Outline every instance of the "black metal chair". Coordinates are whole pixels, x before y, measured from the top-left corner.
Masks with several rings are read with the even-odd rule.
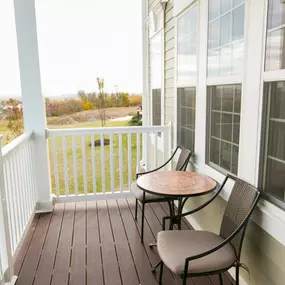
[[[156,195],[153,195],[149,193],[145,193],[145,197],[144,199],[143,191],[138,187],[136,182],[133,182],[131,186],[131,190],[133,193],[136,199],[135,216],[136,221],[137,219],[138,203],[139,201],[142,205],[142,212],[141,233],[141,242],[143,242],[144,228],[144,218],[145,204],[149,203],[162,202],[166,201],[169,202],[169,199]],[[159,167],[153,170],[136,174],[136,176],[137,180],[139,176],[154,172],[159,170],[166,166],[169,162],[170,163],[176,154],[178,150],[182,150],[181,151],[176,167],[176,170],[181,171],[185,171],[189,162],[191,156],[191,152],[187,149],[180,146],[178,146],[175,150],[173,154],[168,160],[166,163]]]
[[[196,212],[208,205],[219,195],[229,178],[235,180],[235,183],[230,196],[223,218],[219,235],[206,231],[197,231],[193,230],[183,231],[163,231],[158,233],[157,244],[157,248],[161,261],[159,284],[162,284],[163,267],[164,263],[172,272],[180,275],[183,281],[182,285],[186,285],[188,277],[219,274],[220,284],[223,285],[222,273],[226,271],[232,267],[236,267],[236,285],[239,285],[239,269],[241,265],[240,260],[242,246],[245,233],[249,219],[257,203],[261,193],[252,185],[238,178],[227,175],[220,188],[212,198],[202,205],[193,210],[176,217],[183,217]],[[166,216],[163,220],[163,228],[165,228],[165,220],[171,218]]]

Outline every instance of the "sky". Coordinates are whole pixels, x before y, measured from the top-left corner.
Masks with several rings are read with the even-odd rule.
[[[137,93],[142,91],[142,71],[141,0],[36,0],[36,11],[42,90],[44,96],[56,96],[64,94],[76,94],[78,90],[84,90],[90,92],[97,90],[96,78],[101,77],[105,79],[105,89],[109,92],[117,91],[115,90]],[[21,94],[14,13],[12,0],[0,0],[0,96],[13,96]]]

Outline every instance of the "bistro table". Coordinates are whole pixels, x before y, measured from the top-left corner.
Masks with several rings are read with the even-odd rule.
[[[216,181],[209,177],[205,175],[200,174],[196,172],[180,171],[173,171],[157,172],[159,171],[143,175],[141,175],[137,180],[137,184],[140,189],[145,192],[152,194],[159,195],[165,197],[169,205],[170,211],[170,224],[169,228],[172,230],[174,224],[178,224],[178,228],[181,229],[181,219],[174,220],[171,217],[175,216],[175,206],[173,200],[176,199],[178,200],[178,215],[182,214],[183,207],[188,198],[198,196],[204,195],[211,192],[215,189],[217,185]]]

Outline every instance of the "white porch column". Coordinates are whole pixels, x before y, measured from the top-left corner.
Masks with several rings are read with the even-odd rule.
[[[29,133],[33,131],[35,135],[35,165],[37,184],[38,197],[37,210],[39,212],[46,212],[52,210],[51,194],[51,187],[49,167],[49,162],[48,149],[45,130],[46,130],[46,116],[44,99],[42,95],[38,46],[35,7],[35,0],[14,0],[15,17],[17,37],[19,62],[21,83],[23,107],[24,113],[24,122],[25,132]]]

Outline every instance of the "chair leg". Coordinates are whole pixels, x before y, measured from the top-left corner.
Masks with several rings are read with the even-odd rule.
[[[237,264],[236,267],[236,285],[239,285],[239,264]]]
[[[135,220],[137,221],[138,207],[138,201],[136,198],[135,212]]]
[[[164,265],[162,261],[160,267],[159,283],[160,284],[162,284],[163,270]]]
[[[223,280],[222,273],[219,273],[219,275],[220,285],[223,285]]]
[[[143,243],[144,233],[144,215],[145,207],[145,203],[142,203],[142,213],[141,228],[141,243]]]
[[[183,275],[182,279],[183,277],[182,285],[186,285],[187,281],[187,274],[183,274]]]

